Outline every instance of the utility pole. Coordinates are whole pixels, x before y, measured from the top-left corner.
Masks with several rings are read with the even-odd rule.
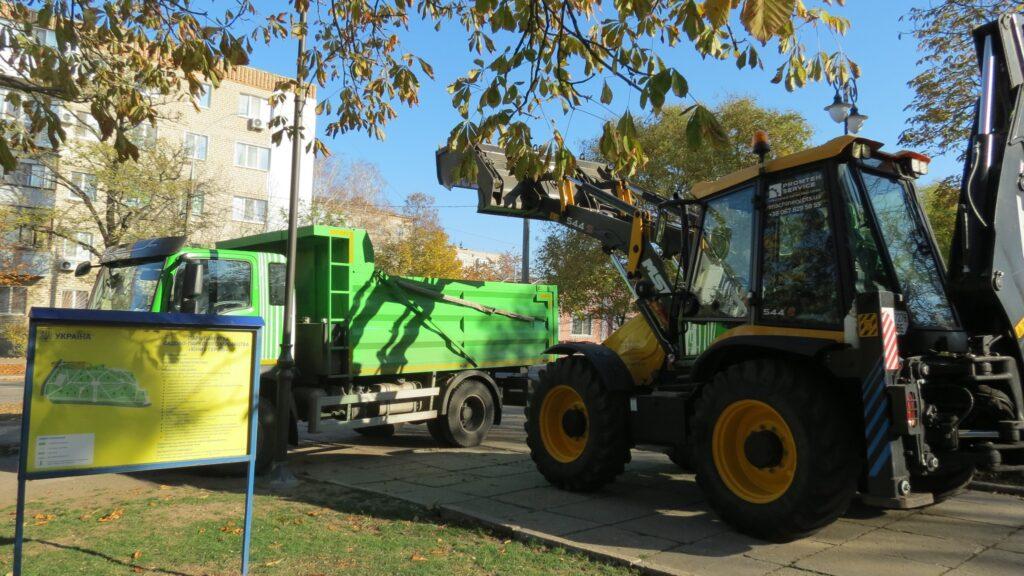
[[[530,248],[529,244],[530,236],[530,232],[529,219],[523,218],[522,263],[521,282],[526,283],[530,282],[529,260]]]
[[[297,486],[298,480],[288,467],[288,443],[292,397],[292,386],[295,374],[292,347],[292,336],[295,319],[294,300],[294,287],[296,271],[297,240],[298,191],[300,183],[300,167],[302,156],[302,121],[306,95],[305,77],[306,73],[305,61],[306,19],[306,8],[299,8],[297,64],[292,133],[292,158],[288,222],[288,230],[285,292],[286,296],[280,353],[277,361],[276,434],[275,450],[271,472],[270,484],[272,488],[281,489]]]

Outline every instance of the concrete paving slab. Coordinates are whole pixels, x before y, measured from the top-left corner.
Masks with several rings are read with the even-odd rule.
[[[729,530],[728,526],[719,520],[709,511],[705,509],[690,509],[688,510],[675,510],[667,512],[660,512],[639,518],[620,523],[620,527],[639,533],[670,539],[681,544],[693,543],[716,535]]]
[[[842,546],[853,553],[862,554],[883,555],[928,564],[934,564],[953,569],[984,549],[981,545],[971,542],[956,540],[949,540],[922,535],[895,531],[883,528],[873,531]]]
[[[531,510],[519,506],[497,501],[491,498],[474,498],[469,500],[461,501],[451,506],[452,508],[469,515],[485,515],[495,520],[502,521],[523,516],[532,512]]]
[[[994,548],[986,550],[952,571],[945,573],[949,576],[1020,576],[1024,571],[1024,554],[1020,554],[1006,550]]]
[[[650,515],[650,508],[641,504],[606,496],[600,494],[601,502],[595,502],[591,499],[549,509],[553,512],[596,522],[600,524],[613,524],[640,517]]]
[[[569,538],[578,546],[623,559],[631,563],[638,563],[644,558],[672,548],[678,544],[673,541],[627,530],[617,526],[600,526],[589,530],[572,533]]]
[[[844,519],[840,519],[815,533],[809,537],[813,540],[830,544],[839,545],[860,537],[874,529],[873,527]]]
[[[1002,549],[1024,554],[1024,529],[1019,529],[1003,541],[996,544],[996,547]]]
[[[541,475],[535,472],[527,472],[508,477],[496,478],[481,478],[470,483],[459,486],[459,491],[468,494],[485,497],[495,497],[532,488],[545,487],[551,486]]]
[[[903,518],[888,524],[886,529],[958,541],[969,542],[984,546],[990,546],[1005,540],[1015,532],[1014,528],[1008,526],[970,521],[950,516],[915,514]]]
[[[1024,526],[1024,507],[1020,498],[1012,496],[971,491],[967,491],[954,498],[922,510],[924,514],[951,516],[973,521],[1017,527]]]
[[[859,576],[891,574],[899,574],[899,576],[938,576],[948,571],[948,568],[935,564],[922,563],[906,560],[896,562],[890,557],[872,553],[856,552],[844,546],[839,546],[810,556],[797,561],[794,567],[831,576]]]
[[[578,518],[541,510],[536,510],[510,518],[508,524],[534,531],[539,534],[551,534],[557,536],[588,530],[600,526],[599,524]]]
[[[685,545],[662,552],[645,559],[639,564],[643,567],[657,570],[671,574],[715,575],[730,576],[762,576],[778,569],[779,565],[745,556],[741,551],[725,551],[712,549],[697,543]]]
[[[595,499],[595,494],[564,491],[549,485],[496,496],[496,500],[537,510],[542,510],[554,508],[568,504],[576,503]]]

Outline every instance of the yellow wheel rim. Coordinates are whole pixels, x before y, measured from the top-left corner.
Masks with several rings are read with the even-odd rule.
[[[771,406],[761,401],[747,399],[734,402],[726,407],[715,424],[712,437],[712,454],[718,474],[731,492],[746,501],[759,504],[770,503],[785,494],[793,480],[797,465],[797,452],[792,432],[783,417]]]
[[[542,400],[539,418],[539,424],[541,439],[546,450],[556,461],[564,463],[572,462],[581,456],[585,448],[589,433],[589,419],[587,410],[582,398],[576,390],[567,385],[558,385],[551,389]]]

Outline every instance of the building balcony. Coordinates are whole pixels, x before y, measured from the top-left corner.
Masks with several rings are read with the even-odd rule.
[[[5,248],[0,250],[0,270],[13,274],[34,277],[43,277],[51,274],[53,262],[53,256],[49,251],[30,248]]]

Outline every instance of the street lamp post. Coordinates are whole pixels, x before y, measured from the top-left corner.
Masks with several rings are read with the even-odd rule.
[[[292,397],[292,384],[295,376],[292,337],[295,317],[294,302],[294,287],[296,271],[298,195],[302,154],[302,120],[305,104],[305,80],[306,72],[305,61],[306,9],[299,8],[299,27],[296,80],[292,129],[292,159],[289,203],[285,290],[286,296],[280,353],[277,361],[276,428],[275,450],[271,472],[270,483],[272,488],[281,489],[290,488],[299,484],[297,479],[288,467],[288,446]]]
[[[836,84],[834,99],[832,103],[824,108],[834,122],[844,124],[844,134],[858,134],[869,116],[860,113],[856,104],[858,93],[855,80],[840,87]]]

